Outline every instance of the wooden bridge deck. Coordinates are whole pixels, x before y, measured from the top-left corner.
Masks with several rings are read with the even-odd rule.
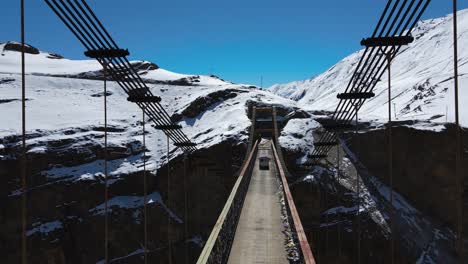
[[[251,180],[244,203],[237,228],[228,263],[231,264],[267,263],[271,264],[282,263],[288,263],[284,246],[285,237],[282,232],[281,208],[279,202],[279,198],[277,193],[279,189],[277,172],[274,161],[270,141],[263,142],[259,147]],[[270,170],[259,170],[259,157],[266,157],[270,158]]]

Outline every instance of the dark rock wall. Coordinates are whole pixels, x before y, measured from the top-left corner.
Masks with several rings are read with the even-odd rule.
[[[234,183],[237,171],[242,161],[246,146],[235,142],[226,141],[207,149],[199,150],[187,159],[180,157],[173,159],[169,165],[170,181],[168,190],[168,165],[163,166],[155,175],[148,172],[148,193],[160,192],[163,203],[153,203],[148,206],[149,263],[168,263],[168,237],[171,242],[173,263],[184,263],[186,255],[189,263],[194,263],[202,249],[201,243],[208,237]],[[38,227],[38,223],[59,222],[61,227],[47,232],[36,232],[28,237],[28,263],[95,263],[104,259],[104,216],[89,210],[104,202],[104,186],[101,178],[85,181],[52,181],[39,172],[59,163],[66,166],[83,164],[103,158],[103,151],[99,144],[85,144],[77,148],[70,148],[71,142],[48,142],[51,147],[46,153],[28,155],[27,160],[28,185],[30,188],[27,195],[28,230]],[[0,176],[4,183],[0,187],[0,252],[2,256],[2,263],[19,263],[21,243],[21,212],[20,177],[20,163],[17,158],[19,151],[16,141],[20,137],[1,140],[8,147],[0,153],[10,157],[0,161]],[[130,209],[112,207],[109,216],[109,257],[116,263],[142,263],[142,254],[135,251],[143,247],[143,209],[141,205]],[[143,196],[143,181],[142,172],[125,175],[118,175],[120,179],[109,186],[109,198],[120,196]],[[130,142],[127,149],[113,149],[111,159],[140,154],[141,150],[133,151]],[[165,206],[184,222],[178,222],[172,219],[170,230],[168,226],[168,212]],[[185,242],[196,237],[200,243]],[[90,138],[74,140],[86,140],[93,142]]]
[[[431,245],[433,241],[431,226],[446,230],[455,230],[456,218],[455,180],[454,175],[455,161],[455,132],[453,127],[449,127],[443,132],[422,131],[406,127],[395,127],[393,131],[394,189],[424,215],[414,215],[416,225],[421,225],[422,230],[404,230],[412,225],[396,227],[397,232],[408,232],[397,236],[395,244],[395,263],[414,263],[425,247],[440,246],[439,254],[448,254],[444,259],[450,263],[454,260],[453,237]],[[299,169],[295,164],[297,153],[288,152],[285,159],[296,178],[310,174],[315,176],[315,180],[293,183],[291,187],[304,227],[308,233],[314,253],[321,263],[357,263],[356,236],[356,222],[355,213],[327,215],[318,213],[335,207],[344,206],[350,209],[357,204],[354,192],[335,183],[334,172],[330,166],[323,166],[321,170],[315,171]],[[376,192],[375,187],[370,185],[367,177],[375,176],[388,185],[387,168],[387,143],[385,130],[373,130],[362,132],[357,136],[349,133],[343,137],[349,149],[363,167],[359,168],[363,182],[368,187],[371,194]],[[389,263],[389,237],[387,232],[370,218],[368,210],[361,213],[361,263]],[[467,151],[468,134],[463,132],[464,154],[462,162],[462,173],[467,181],[468,158]],[[352,164],[347,168],[342,167],[342,172],[350,181],[354,181],[355,170]],[[341,223],[341,254],[343,258],[338,260],[338,223]],[[332,149],[329,160],[336,164],[336,150]],[[380,208],[388,211],[388,205],[379,204]],[[464,222],[464,229],[468,228],[466,216]],[[386,201],[376,200],[377,203],[387,203]],[[405,236],[407,235],[413,236],[409,241]],[[398,216],[395,221],[405,220]]]
[[[437,132],[418,130],[406,127],[394,127],[393,132],[393,182],[395,190],[413,203],[415,207],[430,216],[439,219],[454,228],[456,224],[456,205],[455,152],[456,144],[454,127],[449,126],[445,131]],[[349,137],[350,142],[349,146],[372,175],[376,176],[388,185],[387,158],[387,133],[383,130],[375,130],[353,137]],[[468,179],[468,133],[464,131],[462,142],[464,150],[462,161],[462,174],[466,183]],[[468,221],[463,225],[467,226]]]
[[[357,239],[358,221],[356,215],[356,210],[351,210],[338,213],[328,214],[325,212],[329,209],[343,207],[351,209],[357,205],[357,200],[354,193],[340,185],[334,179],[334,175],[331,171],[323,170],[311,174],[315,176],[315,180],[296,182],[291,185],[291,190],[310,244],[317,263],[383,263],[387,263],[387,251],[388,240],[380,226],[373,222],[367,211],[361,212],[360,219],[361,241],[361,260],[358,262],[357,249]]]

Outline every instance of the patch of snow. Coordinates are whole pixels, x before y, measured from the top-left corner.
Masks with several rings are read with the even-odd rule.
[[[196,245],[201,248],[203,248],[203,247],[205,243],[205,242],[200,235],[196,235],[191,238],[186,240],[186,242],[190,242],[195,244]]]
[[[316,177],[313,175],[308,175],[304,177],[300,180],[302,181],[307,182],[314,182],[316,181]]]
[[[43,146],[37,146],[39,147],[35,147],[27,151],[27,153],[45,153],[47,152],[47,148]]]
[[[114,207],[121,209],[133,209],[140,208],[144,206],[144,196],[115,196],[108,201],[108,209],[110,213]],[[166,211],[175,221],[179,223],[183,223],[182,219],[169,209],[163,202],[161,196],[159,192],[154,192],[147,195],[147,204],[160,204]],[[104,202],[95,207],[89,210],[89,212],[95,215],[100,215],[104,214],[105,206]]]
[[[104,177],[103,172],[104,164],[104,160],[98,160],[93,162],[81,165],[69,167],[56,167],[42,172],[42,174],[51,179],[64,179],[76,181],[87,180],[96,180]],[[143,170],[140,168],[143,164],[142,155],[135,155],[127,158],[117,159],[108,161],[108,173],[109,177],[116,176],[126,175]],[[154,163],[148,160],[147,165],[149,170],[154,167]]]
[[[113,206],[122,209],[130,209],[142,207],[144,204],[144,196],[115,196],[108,201],[108,207],[111,212]],[[148,199],[147,204],[158,203],[162,202],[161,196],[160,196],[159,192],[155,192],[148,195],[147,198]],[[104,214],[105,204],[103,203],[89,210],[92,214]]]
[[[109,261],[110,263],[121,260],[125,259],[132,256],[144,254],[145,250],[144,248],[140,248],[124,256],[112,259]],[[97,264],[105,264],[105,260],[101,260],[97,262],[95,263]]]
[[[43,223],[38,222],[33,224],[33,228],[29,230],[26,231],[26,236],[30,236],[34,234],[39,233],[46,235],[49,233],[54,231],[58,229],[62,229],[63,227],[62,222],[57,220],[54,221]]]
[[[302,156],[298,158],[297,162],[301,164],[307,161],[307,156],[313,152],[314,148],[314,141],[313,130],[321,125],[317,122],[308,118],[304,119],[293,119],[289,121],[283,129],[279,138],[279,142],[281,146],[285,148],[296,152],[300,152]]]
[[[357,206],[349,207],[340,206],[338,207],[334,207],[329,209],[324,212],[324,214],[339,214],[344,213],[342,214],[356,213],[357,211]],[[363,211],[361,207],[360,211]]]

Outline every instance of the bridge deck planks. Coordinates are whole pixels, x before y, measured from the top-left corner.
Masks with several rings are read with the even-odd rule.
[[[282,233],[281,209],[277,193],[279,189],[273,155],[271,149],[271,142],[261,143],[256,159],[252,176],[245,201],[242,210],[228,262],[228,264],[269,263],[267,264],[288,263],[284,246],[285,237]],[[270,170],[259,170],[259,157],[270,157]]]

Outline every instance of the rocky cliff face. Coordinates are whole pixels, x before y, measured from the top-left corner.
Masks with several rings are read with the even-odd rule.
[[[102,165],[103,147],[92,143],[93,136],[88,138],[76,137],[70,140],[59,140],[48,143],[48,151],[28,154],[27,161],[29,189],[27,195],[29,260],[33,263],[95,263],[102,260],[104,231],[104,182],[102,173],[92,174],[94,167]],[[168,242],[170,238],[175,263],[182,263],[188,246],[190,264],[197,258],[207,237],[223,206],[235,179],[235,169],[240,166],[242,155],[245,151],[245,145],[239,145],[235,142],[226,141],[210,148],[196,153],[186,159],[177,156],[157,171],[151,170],[147,171],[149,256],[152,263],[168,263]],[[130,163],[141,158],[143,148],[136,142],[130,142],[127,147],[109,148],[111,175],[109,182],[109,226],[110,256],[117,263],[141,263],[141,246],[143,239],[143,174],[141,170],[133,172],[117,172],[113,169],[122,159]],[[2,252],[6,253],[5,263],[16,263],[19,258],[18,248],[21,229],[21,190],[18,178],[20,171],[20,159],[16,158],[20,151],[15,138],[10,138],[4,151],[10,154],[12,159],[0,161],[1,177],[10,184],[2,186],[3,201],[1,223]],[[52,164],[57,164],[49,174],[43,171]],[[81,140],[81,146],[70,147]],[[133,165],[140,167],[141,163]]]
[[[357,137],[353,132],[343,134],[341,139],[340,178],[336,173],[337,152],[335,147],[329,152],[328,163],[305,169],[290,163],[292,174],[298,177],[291,186],[295,200],[306,230],[320,261],[326,263],[357,263],[357,208],[359,200],[361,231],[361,263],[390,263],[389,249],[391,236],[390,230],[391,216],[393,211],[395,254],[395,263],[456,263],[457,259],[454,245],[457,220],[457,204],[454,171],[454,128],[448,124],[444,130],[438,132],[416,129],[396,124],[393,133],[393,151],[394,155],[393,171],[394,197],[393,208],[390,203],[390,194],[388,172],[386,134],[385,130],[373,128],[366,129],[364,124]],[[468,134],[463,131],[463,171],[467,170],[468,147],[466,143]],[[360,174],[360,199],[356,194],[356,171]],[[294,157],[298,155],[290,151],[287,156]],[[319,137],[320,130],[317,129],[313,136]],[[337,260],[339,249],[342,259]],[[465,217],[463,227],[468,227]],[[464,201],[464,213],[468,209]]]
[[[397,214],[395,218],[396,223],[397,237],[403,238],[404,246],[413,256],[417,256],[422,262],[427,261],[439,262],[445,259],[451,259],[450,255],[454,254],[453,244],[454,236],[453,230],[457,230],[457,205],[459,201],[456,195],[455,162],[455,130],[453,126],[447,125],[446,129],[441,132],[422,131],[400,126],[394,130],[393,158],[394,162],[394,187],[397,193],[406,199],[416,210],[405,210],[405,203],[395,202]],[[352,139],[349,147],[367,169],[367,174],[375,177],[383,183],[388,183],[387,164],[384,159],[378,159],[387,153],[386,144],[374,144],[385,141],[386,135],[385,131],[378,130],[367,133],[365,137],[359,136]],[[468,135],[465,130],[463,134],[462,174],[467,181],[467,160],[468,156],[466,140]],[[378,200],[381,205],[388,204],[385,193],[381,191]],[[375,185],[375,179],[367,182],[370,186]],[[463,225],[465,229],[468,223],[464,217]],[[370,144],[374,146],[371,152],[367,149]],[[421,254],[417,253],[420,248],[425,248]],[[465,196],[463,204],[466,213]],[[417,228],[419,226],[419,232],[411,231]],[[411,239],[417,235],[418,239]]]

